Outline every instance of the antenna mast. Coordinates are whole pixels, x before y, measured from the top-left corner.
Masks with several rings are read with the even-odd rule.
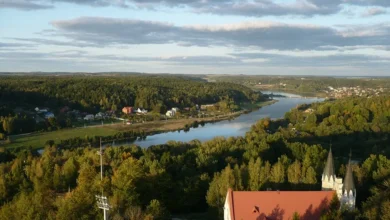
[[[102,193],[100,197],[100,195],[96,195],[97,204],[99,209],[103,209],[104,216],[104,220],[107,220],[107,212],[110,208],[110,207],[107,201],[107,197],[104,196],[103,191],[103,185],[102,188]],[[103,182],[103,159],[102,142],[100,137],[100,150],[97,152],[100,156],[100,161],[101,179],[102,184]]]

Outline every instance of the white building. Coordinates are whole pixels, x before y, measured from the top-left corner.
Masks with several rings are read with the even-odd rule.
[[[166,112],[166,116],[171,117],[173,117],[175,114],[175,112],[171,110],[169,110]]]
[[[327,190],[325,191],[331,190],[335,191],[340,201],[341,205],[351,209],[355,208],[356,198],[356,189],[354,185],[352,170],[351,165],[351,158],[349,161],[344,179],[344,181],[340,178],[336,177],[334,169],[334,163],[331,149],[330,148],[328,155],[327,161],[325,167],[322,177],[322,190]]]
[[[148,111],[144,109],[138,108],[136,111],[136,113],[147,114]]]
[[[49,111],[47,108],[43,108],[41,109],[37,107],[35,109],[36,112],[41,113],[45,113]]]
[[[93,114],[89,114],[85,116],[84,119],[85,120],[94,120],[94,115]]]

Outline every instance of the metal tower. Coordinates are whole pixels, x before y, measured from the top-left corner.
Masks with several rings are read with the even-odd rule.
[[[107,197],[104,196],[103,189],[103,185],[102,187],[102,194],[100,195],[96,195],[96,197],[98,208],[103,210],[104,216],[104,220],[107,220],[107,212],[109,211],[110,207],[108,203]],[[97,152],[100,156],[101,180],[102,184],[103,182],[103,155],[101,137],[100,140],[100,150]]]

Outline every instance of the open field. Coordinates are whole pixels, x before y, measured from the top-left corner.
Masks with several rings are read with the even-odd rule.
[[[234,114],[224,117],[220,117],[216,118],[212,117],[204,118],[182,119],[174,119],[166,121],[162,121],[148,122],[138,124],[128,125],[118,124],[101,126],[90,126],[85,128],[81,128],[65,129],[50,132],[36,133],[24,135],[16,135],[11,137],[11,143],[2,145],[7,148],[23,147],[42,148],[48,140],[53,140],[57,142],[67,139],[76,137],[95,136],[105,136],[112,135],[118,132],[121,132],[135,130],[144,130],[147,134],[177,130],[184,128],[186,124],[190,124],[196,121],[201,121],[208,122],[216,120],[223,120],[234,116]]]
[[[11,136],[11,144],[2,145],[8,148],[23,147],[28,147],[30,146],[34,148],[39,148],[43,147],[48,140],[53,140],[57,142],[61,140],[77,137],[85,137],[86,135],[91,136],[103,136],[110,135],[114,134],[118,132],[113,126],[102,126],[98,127],[90,127],[82,128],[66,129],[50,132],[36,133],[24,135]]]
[[[114,124],[99,125],[69,129],[64,129],[56,131],[11,136],[11,143],[0,145],[3,147],[10,148],[23,147],[42,148],[48,140],[53,140],[57,142],[71,138],[77,137],[94,136],[107,136],[112,135],[118,132],[122,132],[134,130],[142,130],[146,132],[146,134],[157,133],[171,131],[184,129],[186,125],[192,124],[196,121],[202,121],[206,123],[208,122],[225,120],[232,117],[236,117],[243,113],[243,111],[236,112],[224,115],[220,115],[215,117],[193,118],[183,119],[174,119],[158,121],[154,121],[129,125],[125,125],[120,123]],[[244,108],[249,109],[256,109],[262,106],[269,105],[275,102],[275,100],[260,103],[243,105]]]

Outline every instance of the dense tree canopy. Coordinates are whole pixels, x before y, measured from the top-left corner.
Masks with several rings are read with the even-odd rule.
[[[104,181],[100,181],[99,157],[95,149],[86,144],[79,145],[75,139],[56,146],[49,142],[42,155],[28,149],[11,152],[7,150],[0,151],[0,215],[8,219],[42,218],[47,219],[80,219],[101,218],[102,212],[97,208],[94,196],[103,190],[111,205],[110,216],[114,219],[166,219],[173,215],[187,213],[210,211],[210,219],[216,219],[221,213],[228,187],[238,190],[321,190],[321,177],[330,142],[335,156],[336,172],[339,177],[343,176],[348,154],[351,148],[354,161],[358,161],[353,168],[358,197],[357,202],[358,211],[348,215],[335,208],[324,214],[324,219],[346,219],[349,215],[365,219],[378,219],[378,216],[389,216],[390,146],[388,141],[390,100],[388,96],[368,99],[364,98],[353,98],[299,106],[287,113],[283,119],[277,120],[263,119],[254,124],[249,132],[243,137],[218,138],[202,143],[196,140],[187,143],[173,142],[144,149],[135,146],[119,147],[107,147],[104,151]]]
[[[196,104],[204,104],[215,103],[228,97],[236,102],[253,101],[258,101],[261,97],[261,95],[244,86],[232,83],[210,83],[200,80],[194,80],[190,78],[176,76],[158,75],[132,75],[128,76],[59,76],[53,77],[49,76],[41,77],[36,76],[32,77],[25,76],[1,77],[0,84],[0,102],[5,103],[9,106],[19,107],[25,105],[32,105],[29,107],[44,106],[58,110],[64,106],[69,106],[76,109],[82,109],[96,112],[102,109],[111,110],[118,110],[125,106],[133,106],[142,107],[150,110],[163,107],[167,108],[176,107],[190,107]]]

